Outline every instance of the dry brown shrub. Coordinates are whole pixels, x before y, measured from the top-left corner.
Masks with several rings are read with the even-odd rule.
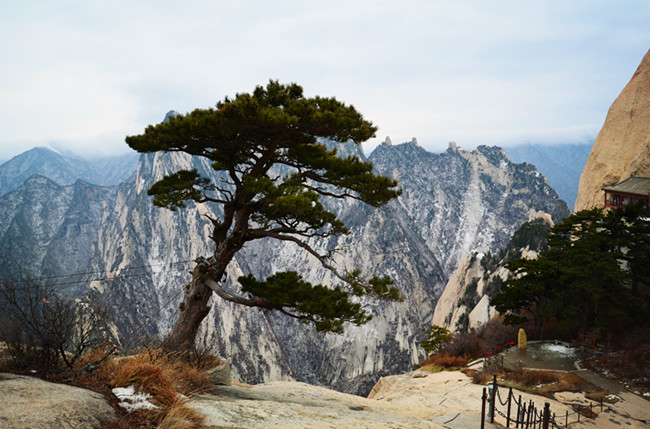
[[[630,386],[635,390],[642,392],[650,392],[650,344],[641,344],[632,349],[626,349],[605,354],[597,358],[584,361],[582,365],[608,377],[614,377],[619,380]]]
[[[462,371],[465,374],[471,378],[474,384],[486,384],[493,380],[494,374],[490,372],[484,371],[479,371],[471,369],[467,369]]]
[[[558,374],[552,371],[526,370],[519,370],[509,373],[507,378],[516,382],[530,387],[539,385],[555,383],[559,380]]]
[[[453,338],[442,346],[440,352],[455,356],[461,356],[471,358],[480,357],[482,353],[482,349],[481,349],[478,336],[472,333],[458,333],[453,336]]]
[[[205,427],[204,424],[204,417],[187,406],[184,402],[179,401],[170,407],[165,416],[157,427],[157,429],[196,429]]]
[[[509,342],[516,341],[518,329],[513,327],[504,325],[500,319],[495,319],[490,321],[481,328],[477,334],[480,348],[483,350],[493,350],[497,348],[497,346],[503,347],[509,343]]]
[[[645,379],[650,381],[650,345],[646,344],[634,349],[603,355],[602,357],[593,361],[592,364],[596,369],[607,372],[616,376],[616,377],[631,381]]]
[[[96,362],[104,358],[107,353],[111,354],[115,347],[109,345],[104,347],[96,348],[92,349],[80,356],[75,365],[75,370],[80,370],[84,368],[88,364]]]
[[[447,368],[458,367],[462,367],[466,365],[469,359],[465,356],[454,356],[448,353],[437,353],[432,355],[425,361],[424,366],[439,366]]]

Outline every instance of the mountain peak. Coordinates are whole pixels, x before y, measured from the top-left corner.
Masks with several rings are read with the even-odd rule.
[[[163,121],[163,123],[165,123],[169,122],[171,118],[174,118],[182,115],[178,112],[174,110],[171,110],[167,112]]]

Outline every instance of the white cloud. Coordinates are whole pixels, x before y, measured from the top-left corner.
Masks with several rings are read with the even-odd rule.
[[[169,109],[186,112],[198,107],[210,107],[226,95],[249,91],[271,78],[301,83],[308,95],[334,96],[353,105],[381,128],[378,137],[365,146],[371,147],[390,135],[395,143],[417,137],[421,145],[440,151],[450,139],[465,147],[529,140],[552,142],[597,133],[610,104],[628,81],[649,45],[650,4],[643,0],[523,3],[519,1],[338,1],[314,3],[295,0],[223,2],[196,1],[88,2],[76,1],[54,2],[30,1],[0,4],[0,57],[0,115],[4,120],[0,139],[0,160],[32,147],[53,142],[79,150],[125,151],[124,136],[142,131],[147,124],[159,121]]]

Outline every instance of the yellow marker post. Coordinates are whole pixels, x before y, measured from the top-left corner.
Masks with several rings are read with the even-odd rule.
[[[518,334],[518,349],[526,349],[527,347],[527,337],[524,329],[520,327]]]

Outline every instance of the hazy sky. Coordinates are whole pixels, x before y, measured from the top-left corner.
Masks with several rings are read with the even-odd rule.
[[[354,106],[379,127],[378,136],[365,144],[366,153],[389,135],[395,144],[417,137],[421,146],[439,152],[452,140],[469,149],[481,144],[510,145],[528,141],[541,143],[578,142],[596,137],[609,107],[628,81],[650,46],[650,0],[442,1],[358,1],[354,0],[194,1],[64,1],[3,0],[0,4],[0,158],[5,160],[34,146],[47,146],[85,154],[114,154],[128,151],[123,137],[141,132],[148,124],[160,122],[169,109],[185,113],[199,107],[210,107],[225,96],[250,91],[271,79],[302,84],[307,95],[333,96]]]

